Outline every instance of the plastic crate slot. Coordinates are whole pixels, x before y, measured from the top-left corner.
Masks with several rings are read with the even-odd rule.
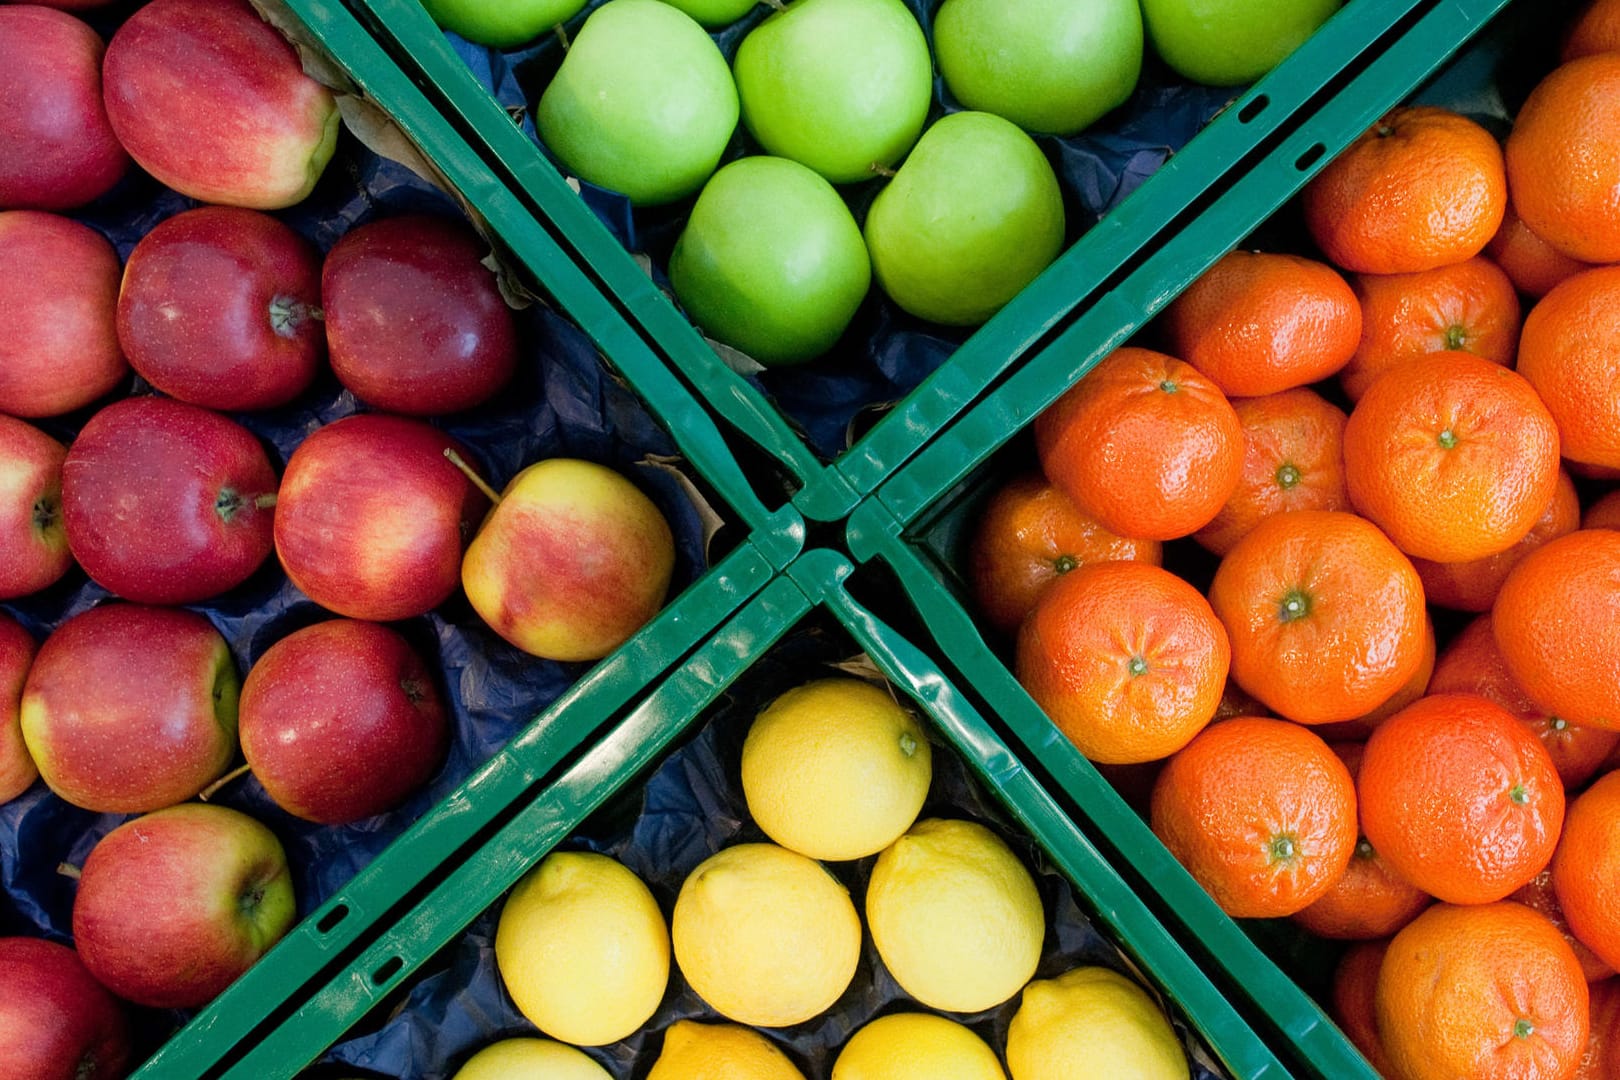
[[[396,955],[392,957],[373,972],[371,978],[373,985],[380,988],[384,986],[402,970],[405,965],[404,959]]]
[[[347,917],[350,912],[348,905],[340,903],[334,906],[321,917],[316,924],[317,931],[322,934],[330,933],[334,929]]]
[[[1326,149],[1322,143],[1316,143],[1303,153],[1295,162],[1296,169],[1301,172],[1309,171],[1312,166],[1324,156]]]
[[[1243,106],[1238,115],[1239,122],[1247,124],[1252,121],[1262,113],[1271,101],[1267,95],[1262,94],[1257,96]]]

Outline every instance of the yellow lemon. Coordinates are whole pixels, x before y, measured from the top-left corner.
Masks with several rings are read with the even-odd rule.
[[[721,851],[696,867],[684,882],[673,912],[672,929],[674,952],[679,968],[702,999],[730,1020],[766,1027],[781,1027],[806,1021],[828,1009],[851,983],[859,958],[861,935],[860,920],[845,888],[817,862],[772,844],[742,844]]]
[[[784,693],[759,714],[747,734],[742,754],[741,781],[751,815],[772,841],[808,857],[833,861],[858,859],[881,851],[912,826],[927,796],[932,776],[930,748],[920,723],[885,691],[859,679],[840,677],[815,681]]]
[[[1007,1080],[993,1050],[969,1028],[940,1016],[918,1013],[902,1013],[883,1016],[867,1024],[848,1040],[835,1061],[830,1080],[911,1080],[920,1076],[933,1080]]]
[[[611,1074],[579,1050],[548,1040],[529,1038],[513,1038],[494,1043],[475,1054],[454,1076],[451,1080],[612,1080]]]
[[[760,1034],[747,1028],[731,1024],[703,1024],[682,1019],[666,1030],[662,1051],[646,1080],[804,1080],[803,1075],[777,1046]]]
[[[1027,987],[1008,1032],[1007,1061],[1013,1080],[1067,1080],[1079,1076],[1104,1076],[1121,1080],[1187,1080],[1190,1074],[1187,1057],[1170,1023],[1141,987],[1113,970],[1100,967],[1079,967],[1055,979],[1033,982]]]
[[[1033,975],[1041,955],[1045,929],[1044,909],[1033,878],[1014,853],[991,830],[969,821],[930,819],[918,823],[880,855],[872,871],[866,899],[867,920],[882,961],[903,989],[926,1006],[946,1011],[970,1013],[989,1009],[1013,997]]]
[[[640,1029],[657,1008],[666,990],[671,946],[665,921],[650,890],[630,871],[609,857],[587,853],[553,853],[521,880],[507,899],[498,923],[495,946],[498,969],[518,1009],[547,1036],[576,1045],[601,1045],[621,1040]]]

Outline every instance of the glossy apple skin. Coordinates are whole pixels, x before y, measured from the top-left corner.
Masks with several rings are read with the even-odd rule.
[[[129,370],[117,342],[115,318],[120,266],[116,250],[99,232],[70,219],[39,211],[0,211],[0,327],[0,413],[23,418],[51,417],[78,409],[108,394],[124,380]]]
[[[0,208],[66,209],[86,204],[110,190],[124,175],[130,160],[110,127],[103,103],[101,83],[102,41],[92,28],[73,16],[45,7],[30,6],[0,6],[0,56],[7,58],[0,66]]]
[[[137,813],[166,807],[193,797],[225,771],[236,751],[239,680],[225,641],[204,616],[188,611],[110,602],[70,618],[45,641],[34,660],[22,694],[21,727],[28,748],[45,781],[58,796],[75,805],[100,812]]]
[[[125,599],[148,604],[186,604],[215,597],[242,583],[266,560],[272,548],[273,506],[268,505],[277,488],[276,476],[263,447],[247,429],[222,416],[183,402],[148,396],[119,400],[93,416],[70,448],[63,467],[63,509],[71,553],[94,581]]]
[[[45,433],[21,421],[0,414],[0,600],[13,599],[39,591],[59,580],[72,563],[62,519],[61,475],[67,449]]]
[[[240,736],[244,755],[254,775],[280,807],[299,817],[327,825],[362,820],[396,807],[430,779],[442,765],[449,743],[449,720],[426,664],[399,633],[376,623],[339,619],[304,628],[275,643],[257,662],[244,681],[240,713]]]
[[[1288,56],[1340,7],[1343,0],[1140,0],[1146,27],[1155,49],[1171,68],[1192,81],[1218,86],[1242,85],[1260,78]]]
[[[448,598],[457,586],[463,549],[488,505],[486,498],[444,457],[445,448],[454,448],[470,463],[470,455],[452,439],[423,422],[373,413],[344,418],[315,432],[296,449],[288,463],[275,516],[275,548],[290,580],[314,602],[347,617],[390,622],[425,614]]]
[[[409,415],[442,415],[466,410],[489,399],[511,377],[517,362],[517,330],[514,316],[499,292],[494,274],[481,262],[488,248],[469,227],[447,219],[407,214],[350,230],[331,250],[322,269],[321,289],[332,367],[341,382],[361,400],[378,409]]]
[[[667,592],[674,565],[673,537],[667,522],[652,501],[627,479],[606,466],[570,459],[550,459],[531,466],[515,477],[469,547],[461,571],[467,597],[484,621],[511,644],[535,656],[562,661],[598,660],[623,643],[659,611]]]
[[[291,45],[244,0],[153,0],[135,12],[111,38],[103,66],[105,104],[113,130],[135,161],[165,185],[202,202],[274,210],[298,203],[309,194],[334,152],[341,120],[332,93],[305,74]]]
[[[36,652],[36,645],[28,631],[7,615],[0,614],[0,804],[9,801],[29,789],[39,774],[23,738],[20,720],[21,699],[29,670]],[[0,1064],[4,1059],[4,1052],[0,1050]],[[0,1013],[5,1006],[0,1001]]]
[[[230,207],[206,207],[184,212],[162,222],[137,243],[125,267],[117,308],[117,332],[123,350],[134,370],[164,394],[192,404],[223,411],[269,409],[292,401],[313,382],[324,350],[325,334],[319,318],[321,258],[318,251],[289,227],[262,212]]]
[[[0,1074],[11,1080],[117,1080],[125,1075],[131,1051],[128,1022],[119,1003],[96,981],[73,948],[36,938],[0,937]]]
[[[1066,226],[1061,191],[1048,161],[1031,138],[1010,122],[986,113],[962,112],[946,116],[929,128],[892,181],[873,199],[864,230],[877,282],[900,307],[921,318],[949,325],[981,324],[1041,273],[1061,251]]]
[[[582,11],[587,0],[505,0],[494,4],[488,0],[423,0],[423,6],[440,26],[476,43],[498,48],[510,48],[530,42],[556,25],[567,21]]]
[[[540,137],[571,171],[588,182],[623,194],[637,206],[666,204],[693,194],[715,170],[736,126],[739,113],[737,90],[722,53],[701,26],[677,8],[657,0],[611,0],[589,15],[539,102],[535,117]]]
[[[162,1008],[196,1008],[208,1003],[258,960],[290,927],[295,917],[295,898],[284,850],[272,831],[245,814],[215,805],[188,802],[125,823],[100,840],[84,863],[72,916],[73,935],[86,967],[103,985],[130,1002]]]

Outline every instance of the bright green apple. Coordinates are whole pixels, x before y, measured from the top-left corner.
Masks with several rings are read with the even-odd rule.
[[[625,194],[637,206],[672,202],[696,191],[713,172],[735,128],[739,106],[731,74],[715,42],[690,16],[660,0],[612,0],[588,16],[556,75],[541,97],[536,116],[540,137],[571,171],[588,182]]]
[[[422,0],[423,5],[440,26],[476,43],[499,48],[509,48],[527,43],[574,16],[584,8],[586,0]]]
[[[899,306],[920,318],[951,325],[975,325],[988,319],[1053,261],[1063,244],[1065,221],[1061,192],[1050,164],[1034,141],[1014,124],[986,112],[960,112],[944,117],[929,128],[888,186],[873,201],[866,220],[865,235],[878,283]]]
[[[934,18],[934,41],[940,69],[951,92],[966,108],[994,113],[1030,131],[1066,135],[1079,132],[1128,99],[1137,84],[1143,55],[1143,30],[1138,0],[946,0]]]
[[[1170,67],[1192,81],[1219,86],[1242,85],[1259,79],[1289,55],[1341,6],[1341,0],[1140,0],[1148,33],[1156,50]]]
[[[836,189],[815,172],[792,161],[775,157],[748,157],[724,166],[704,188],[673,254],[669,273],[677,297],[695,322],[711,336],[766,364],[791,364],[821,355],[837,341],[869,290],[870,263],[860,230]]]
[[[664,0],[681,10],[706,27],[714,28],[728,25],[740,19],[755,7],[759,0]]]
[[[932,97],[932,69],[927,43],[919,24],[901,0],[798,0],[759,24],[741,41],[734,64],[744,123],[768,153],[801,162],[835,184],[865,180],[902,158],[923,129]]]

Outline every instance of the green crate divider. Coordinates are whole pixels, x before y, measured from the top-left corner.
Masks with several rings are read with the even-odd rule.
[[[1147,243],[1179,221],[1220,178],[1234,170],[1282,131],[1290,118],[1327,90],[1338,74],[1385,42],[1439,0],[1352,0],[1292,56],[1242,96],[963,345],[949,359],[830,466],[823,465],[770,401],[724,364],[574,192],[543,154],[474,78],[417,0],[346,0],[457,121],[470,142],[481,143],[491,165],[521,189],[527,201],[662,353],[733,427],[786,466],[801,487],[793,502],[808,519],[840,522],[862,499],[1059,325],[1077,306],[1127,267]]]
[[[1263,160],[1042,352],[904,466],[851,516],[845,533],[850,550],[859,561],[880,560],[891,568],[945,655],[975,691],[989,701],[1019,742],[1073,800],[1092,831],[1125,863],[1160,915],[1189,935],[1202,959],[1286,1041],[1288,1059],[1305,1074],[1331,1080],[1377,1076],[1320,1009],[1186,873],[1130,807],[1044,715],[981,635],[973,617],[942,578],[959,538],[962,505],[975,495],[971,474],[1066,390],[1291,197],[1340,150],[1411,93],[1507,6],[1510,0],[1446,0],[1425,15]],[[1269,927],[1250,928],[1263,937]]]
[[[664,754],[737,677],[818,606],[830,611],[897,688],[910,695],[995,795],[1076,886],[1090,914],[1147,972],[1236,1080],[1282,1080],[1290,1075],[1160,922],[1156,920],[979,713],[925,654],[849,596],[843,585],[854,568],[843,556],[823,548],[805,554],[749,602],[724,628],[624,718],[620,725],[531,798],[490,841],[441,879],[434,889],[293,1013],[281,1019],[221,1074],[224,1080],[282,1080],[313,1060],[497,900],[534,864],[577,829],[587,816]]]

